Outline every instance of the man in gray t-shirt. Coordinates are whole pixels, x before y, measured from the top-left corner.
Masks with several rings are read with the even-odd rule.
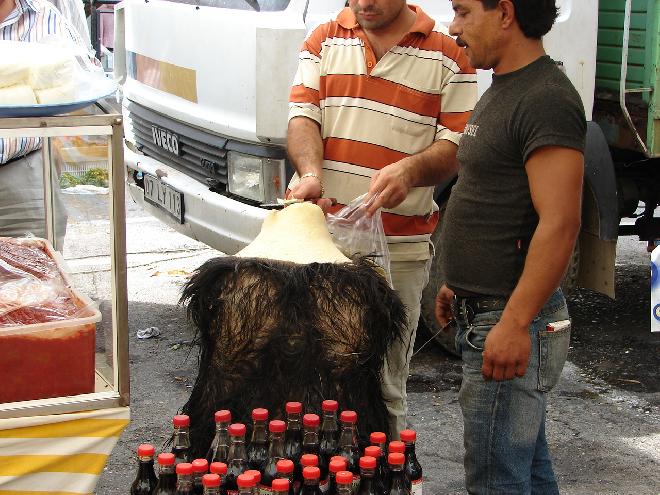
[[[458,325],[457,346],[465,363],[459,399],[464,416],[466,485],[469,493],[528,493],[559,494],[545,437],[546,392],[555,385],[564,363],[570,338],[570,326],[565,300],[558,287],[566,269],[579,232],[586,122],[580,97],[567,78],[544,52],[541,37],[549,31],[557,16],[555,0],[452,0],[455,16],[450,28],[475,68],[493,69],[493,83],[477,104],[458,148],[459,176],[448,203],[441,238],[446,284],[440,289],[436,302],[436,315],[441,326],[454,317]]]

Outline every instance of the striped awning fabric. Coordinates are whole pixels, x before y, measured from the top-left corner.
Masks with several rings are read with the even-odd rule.
[[[62,495],[93,494],[99,477],[113,448],[130,419],[130,408],[124,407],[67,414],[0,419],[0,495],[38,494]]]

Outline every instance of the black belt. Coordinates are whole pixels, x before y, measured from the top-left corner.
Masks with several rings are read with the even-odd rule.
[[[500,311],[504,309],[508,299],[502,296],[476,296],[468,297],[454,296],[452,304],[452,311],[455,317],[461,317],[469,323],[471,323],[475,315],[482,313],[496,311]]]

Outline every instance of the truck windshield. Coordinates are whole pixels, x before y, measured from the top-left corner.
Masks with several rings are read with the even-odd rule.
[[[283,11],[288,5],[291,0],[169,0],[174,2],[201,6],[240,10],[263,11]]]

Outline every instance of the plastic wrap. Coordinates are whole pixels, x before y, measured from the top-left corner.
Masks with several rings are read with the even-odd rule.
[[[326,219],[329,230],[337,247],[347,256],[351,257],[358,254],[369,258],[382,269],[388,282],[391,287],[390,264],[390,255],[382,221],[380,208],[372,217],[367,216],[367,209],[373,200],[364,203],[367,193],[356,198],[335,214],[327,214]]]
[[[53,256],[49,255],[45,242],[41,240],[0,238],[0,328],[12,326],[36,324],[77,318],[89,312],[84,302],[73,293]]]

